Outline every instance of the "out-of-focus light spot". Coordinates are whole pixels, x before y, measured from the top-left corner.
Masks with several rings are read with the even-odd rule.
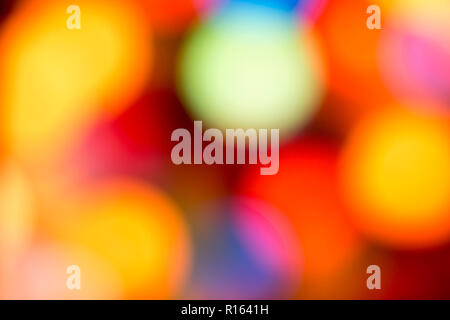
[[[121,281],[117,272],[100,257],[85,248],[47,242],[37,242],[32,245],[21,257],[18,265],[14,271],[9,274],[12,282],[5,292],[5,298],[10,299],[115,299],[124,298]],[[72,275],[67,273],[67,268],[72,265],[77,265],[80,269],[80,282],[81,286],[80,290],[69,290],[67,287],[67,279]]]
[[[180,62],[179,87],[192,118],[204,120],[208,125],[220,128],[282,128],[282,134],[287,135],[301,128],[313,115],[321,95],[320,80],[316,68],[319,62],[310,40],[306,34],[302,36],[297,33],[293,21],[286,14],[267,8],[237,4],[230,6],[204,25],[195,30],[186,43]]]
[[[197,255],[195,271],[191,285],[188,291],[188,296],[195,298],[206,298],[227,299],[284,298],[297,291],[302,272],[301,255],[299,247],[295,244],[293,232],[280,212],[262,202],[244,198],[234,198],[214,205],[207,209],[210,216],[209,228],[202,227],[197,236]]]
[[[15,162],[9,162],[2,166],[0,172],[0,222],[1,233],[0,231],[1,244],[6,247],[19,245],[24,243],[28,237],[32,223],[35,206],[32,188],[30,182],[21,168]]]
[[[31,155],[44,154],[53,148],[62,146],[79,130],[101,115],[111,116],[122,110],[144,86],[149,70],[151,56],[147,31],[138,12],[123,2],[83,1],[77,3],[82,9],[81,30],[69,30],[66,25],[66,1],[33,1],[18,7],[4,27],[1,35],[0,50],[0,60],[2,71],[0,82],[0,94],[4,112],[2,119],[8,148],[17,153]]]
[[[450,235],[450,134],[448,122],[402,110],[390,109],[368,117],[355,129],[348,141],[342,156],[341,175],[345,197],[352,208],[354,221],[367,235],[379,241],[394,246],[415,247],[430,246],[445,241]]]
[[[337,102],[332,104],[332,108],[325,106],[325,110],[330,116],[329,122],[340,122],[345,129],[347,128],[364,113],[375,108],[382,103],[390,101],[391,97],[379,73],[379,68],[377,58],[377,52],[380,34],[380,30],[369,30],[366,26],[366,21],[369,16],[366,12],[368,5],[373,4],[369,1],[339,0],[341,1],[329,1],[317,22],[317,29],[321,39],[328,72],[329,90],[332,96]],[[381,4],[382,13],[385,9]]]
[[[249,170],[241,179],[240,193],[261,199],[273,205],[285,213],[289,222],[296,232],[296,236],[302,248],[304,259],[304,284],[302,288],[306,298],[319,297],[329,289],[328,283],[332,282],[335,276],[348,266],[359,253],[361,248],[360,239],[347,218],[343,207],[340,202],[337,184],[337,151],[333,146],[312,140],[304,140],[296,146],[280,151],[280,172],[274,176],[266,177],[253,170]]]
[[[70,218],[66,220],[66,224],[56,226],[55,231],[58,235],[74,244],[88,248],[107,262],[119,273],[124,287],[125,293],[128,298],[158,298],[163,299],[176,297],[189,271],[190,263],[190,241],[186,227],[179,211],[173,203],[159,191],[151,187],[122,180],[107,183],[97,189],[91,190],[84,197],[73,202],[68,201],[71,206],[66,213]]]
[[[386,17],[387,23],[382,35],[381,42],[379,47],[380,65],[384,79],[394,94],[400,99],[407,102],[413,101],[428,109],[440,110],[450,112],[449,104],[450,80],[450,20],[448,16],[450,9],[450,2],[445,0],[421,1],[400,1],[394,6],[390,15]]]
[[[30,240],[32,232],[34,217],[36,213],[36,208],[34,196],[30,182],[25,173],[19,165],[12,160],[3,164],[0,168],[0,258],[1,262],[0,271],[0,292],[11,282],[7,274],[15,269],[18,256],[22,253],[24,249]]]

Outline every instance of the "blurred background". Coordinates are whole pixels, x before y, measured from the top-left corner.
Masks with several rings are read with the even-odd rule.
[[[77,0],[1,1],[0,44],[0,299],[450,299],[450,1],[444,0],[138,0],[128,1]],[[280,128],[280,170],[276,176],[260,176],[260,165],[173,165],[170,158],[172,131],[180,127],[192,131],[194,120],[202,120],[205,128]],[[366,268],[373,264],[381,267],[381,290],[368,290]],[[66,267],[77,264],[81,270],[81,290],[68,290]],[[69,30],[66,25],[70,4],[81,8],[81,30]],[[381,29],[370,30],[366,25],[370,4],[381,8]]]

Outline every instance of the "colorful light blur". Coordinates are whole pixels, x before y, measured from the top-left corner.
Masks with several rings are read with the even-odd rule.
[[[150,0],[138,0],[148,18],[148,22],[149,22],[153,31],[169,35],[175,35],[184,31],[192,24],[196,21],[199,11],[194,0],[174,0],[170,1]]]
[[[305,287],[306,292],[302,293],[306,296],[313,293],[318,293],[328,288],[326,282],[331,280],[357,257],[361,249],[361,242],[357,233],[346,216],[344,208],[340,202],[338,194],[337,167],[337,150],[332,144],[311,140],[304,140],[300,146],[294,148],[282,149],[279,160],[283,162],[283,168],[278,175],[271,177],[260,176],[256,170],[243,176],[241,186],[242,194],[258,198],[272,204],[284,213],[296,231],[298,244],[302,249],[304,257]]]
[[[285,135],[297,131],[312,117],[317,107],[321,93],[321,83],[317,69],[318,63],[314,54],[314,48],[307,35],[302,35],[297,32],[294,22],[288,14],[260,6],[253,6],[240,2],[228,6],[217,15],[195,30],[187,42],[182,54],[180,70],[180,91],[186,102],[190,113],[196,119],[202,119],[210,126],[222,128],[236,127],[241,128],[282,128]]]
[[[246,299],[250,298],[267,299],[279,297],[287,297],[296,291],[301,280],[302,258],[300,249],[295,242],[293,230],[279,211],[264,203],[250,198],[234,198],[210,205],[205,209],[210,214],[215,214],[209,219],[209,223],[204,223],[198,233],[197,243],[196,272],[193,276],[192,283],[188,288],[188,294],[191,298],[236,299]]]
[[[1,165],[0,170],[0,258],[2,262],[0,269],[0,290],[7,290],[15,285],[11,281],[8,276],[17,266],[17,260],[26,248],[30,240],[36,213],[35,201],[30,180],[20,165],[10,159]]]
[[[321,15],[328,1],[329,0],[306,0],[304,1],[300,1],[297,7],[297,11],[302,24],[307,27],[313,25],[316,21]]]
[[[299,16],[303,25],[312,24],[320,15],[328,0],[196,0],[195,3],[200,12],[204,14],[211,14],[222,7],[232,3],[248,4],[270,8],[286,12],[286,13],[295,14]]]
[[[376,109],[379,105],[391,100],[391,96],[380,74],[377,55],[379,48],[381,30],[370,30],[366,27],[367,11],[368,5],[377,4],[383,9],[387,5],[385,1],[365,1],[342,0],[338,1],[329,1],[317,23],[317,28],[325,59],[325,64],[328,70],[328,90],[330,97],[337,101],[327,111],[330,116],[329,122],[336,121],[347,130],[362,115],[371,110]],[[328,109],[328,104],[323,107]],[[383,13],[388,10],[384,9]]]
[[[342,157],[342,169],[341,176],[346,196],[355,213],[354,219],[364,231],[377,240],[396,246],[408,246],[419,247],[439,244],[446,241],[450,236],[450,136],[449,123],[441,119],[394,108],[369,117],[357,126],[347,142]]]
[[[49,241],[35,241],[21,256],[17,262],[14,271],[8,274],[10,281],[4,296],[9,299],[117,299],[125,296],[120,276],[112,267],[99,256],[84,248],[80,247],[75,247],[61,243],[57,243]],[[84,278],[82,290],[68,290],[66,286],[67,276],[66,270],[68,266],[74,265],[75,260],[78,266],[84,270],[83,275]]]
[[[32,1],[23,5],[6,23],[2,31],[1,52],[2,77],[0,89],[4,115],[3,122],[7,144],[14,152],[20,154],[29,153],[33,154],[40,153],[47,147],[51,150],[67,143],[76,131],[97,119],[100,113],[112,116],[123,110],[124,106],[132,100],[145,83],[151,62],[151,53],[147,30],[136,9],[122,2],[89,1],[80,1],[79,5],[84,6],[83,24],[80,30],[73,32],[67,28],[61,12],[66,12],[69,1]]]
[[[0,1],[0,299],[7,299],[339,299],[450,298],[450,227],[449,0],[177,0],[173,1],[151,0],[22,0],[10,5]],[[279,172],[272,176],[260,176],[260,165],[175,165],[171,160],[171,133],[178,128],[192,129],[194,120],[204,121],[204,128],[246,128],[281,129]],[[381,266],[382,290],[369,290],[366,285],[368,265]],[[369,4],[381,8],[381,30],[370,30],[366,24]],[[79,5],[81,29],[67,29],[68,5]],[[70,266],[80,267],[81,290],[67,287]]]
[[[379,57],[381,68],[385,81],[396,96],[405,102],[418,101],[422,102],[420,106],[425,109],[449,113],[450,71],[450,52],[449,48],[450,38],[450,23],[448,16],[450,5],[449,1],[435,0],[430,2],[416,1],[400,1],[394,7],[382,36]]]
[[[118,272],[126,294],[130,298],[165,298],[176,297],[184,278],[189,271],[190,257],[190,248],[188,232],[177,208],[164,194],[153,187],[140,184],[136,182],[118,180],[106,183],[80,196],[81,200],[74,201],[82,205],[63,209],[62,213],[69,219],[61,221],[62,225],[55,225],[51,227],[59,237],[71,244],[88,248],[107,262]]]

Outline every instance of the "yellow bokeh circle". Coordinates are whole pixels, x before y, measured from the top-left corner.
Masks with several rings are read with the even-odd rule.
[[[163,299],[176,297],[189,271],[191,247],[187,227],[176,205],[160,191],[150,186],[120,179],[88,189],[86,195],[67,201],[68,207],[64,213],[64,217],[68,217],[65,223],[59,224],[56,232],[65,242],[86,248],[98,256],[118,272],[121,278],[126,298]]]
[[[89,1],[81,0],[76,3],[80,10],[80,29],[68,29],[68,21],[73,13],[67,13],[67,8],[74,3],[67,1],[28,1],[18,6],[3,26],[0,36],[0,104],[2,108],[2,121],[7,147],[15,154],[33,155],[47,152],[66,143],[83,128],[102,115],[111,116],[122,110],[131,102],[144,87],[150,70],[152,55],[148,30],[137,9],[125,2],[113,1]]]
[[[355,129],[348,140],[341,159],[341,176],[345,198],[353,209],[355,221],[369,236],[388,244],[403,247],[418,247],[434,245],[446,240],[450,234],[450,133],[448,121],[398,109],[391,109],[369,116]]]

